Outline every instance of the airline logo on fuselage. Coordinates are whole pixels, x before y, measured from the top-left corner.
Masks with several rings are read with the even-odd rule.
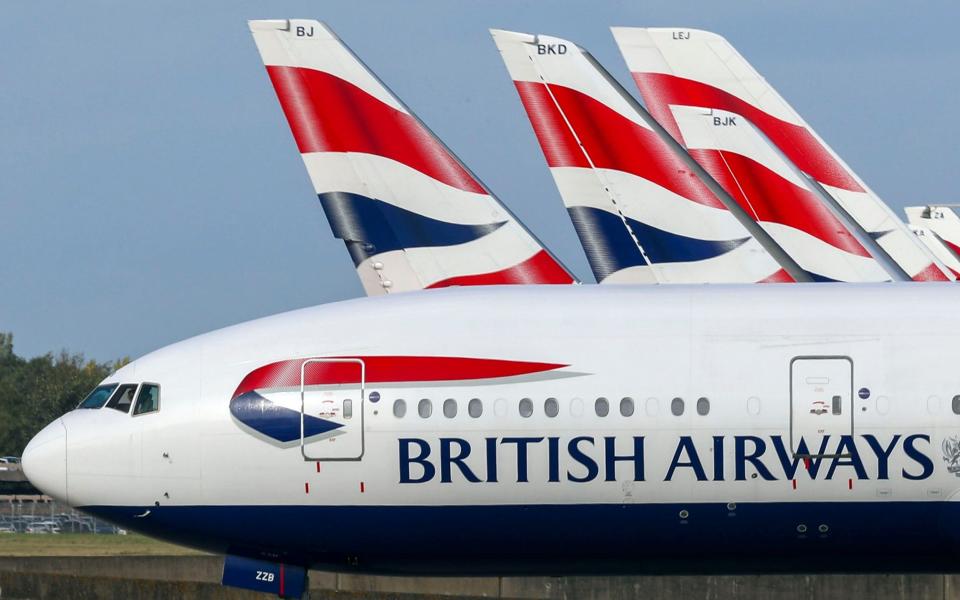
[[[461,357],[409,356],[367,356],[363,357],[326,357],[337,359],[349,358],[350,362],[309,362],[310,358],[291,359],[267,364],[247,374],[233,393],[229,405],[231,415],[242,428],[268,442],[284,446],[301,440],[301,415],[299,403],[284,405],[271,400],[268,395],[278,392],[297,392],[301,389],[314,389],[324,386],[359,386],[362,378],[365,385],[377,384],[384,388],[394,384],[424,383],[434,385],[468,382],[476,386],[514,382],[538,378],[556,378],[584,375],[560,370],[570,365],[554,363]],[[344,433],[345,424],[333,414],[321,410],[313,414],[303,413],[303,440]],[[363,371],[357,361],[363,361]]]
[[[578,436],[568,439],[548,436],[490,437],[472,441],[457,437],[442,437],[433,442],[411,437],[398,439],[399,483],[406,484],[467,482],[472,483],[499,483],[503,469],[500,449],[508,456],[512,454],[510,471],[520,483],[535,481],[585,483],[596,481],[650,480],[669,481],[694,477],[698,482],[759,479],[770,481],[795,479],[804,473],[811,479],[887,480],[891,477],[922,481],[932,475],[935,465],[929,456],[930,436],[925,434],[894,435],[880,439],[870,433],[857,436],[823,436],[813,448],[801,438],[796,457],[782,435],[764,437],[749,435],[714,436],[695,442],[692,436],[679,436],[670,460],[658,465],[647,465],[645,436]]]

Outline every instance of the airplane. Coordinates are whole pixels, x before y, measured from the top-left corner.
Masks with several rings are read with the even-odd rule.
[[[739,127],[712,128],[717,112],[694,108],[675,120],[683,124],[683,147],[669,148],[670,137],[587,52],[570,41],[548,36],[496,31],[494,35],[575,224],[586,249],[619,232],[616,227],[621,220],[634,235],[640,249],[648,248],[664,263],[617,271],[617,281],[642,281],[653,276],[654,281],[704,282],[765,281],[756,266],[745,264],[751,252],[765,255],[764,249],[787,254],[795,267],[816,281],[887,281],[891,277],[778,153],[745,122]],[[723,189],[715,196],[683,160],[686,151],[707,171],[701,177],[714,179]],[[743,219],[760,224],[752,233],[765,236],[748,249],[749,236],[742,225]],[[589,254],[607,261],[615,252],[602,246]],[[767,256],[761,273],[769,273],[773,257]],[[597,227],[597,215],[610,223]]]
[[[901,279],[921,281],[943,281],[956,279],[933,256],[896,215],[853,171],[725,38],[712,32],[681,28],[647,28],[613,27],[613,35],[646,105],[654,117],[680,142],[689,136],[691,121],[709,119],[711,130],[715,137],[718,128],[747,130],[751,137],[762,135],[773,145],[807,178],[806,185],[811,186],[826,200],[845,213],[868,237],[862,241],[877,240],[872,248]],[[732,167],[721,164],[717,157],[735,158],[734,179],[742,180],[745,161],[759,162],[757,156],[711,152],[697,160],[711,161],[717,174]],[[703,143],[703,150],[732,150],[723,145],[718,146],[697,137],[694,148]],[[783,179],[785,171],[774,169]]]
[[[959,525],[960,388],[956,379],[959,289],[954,285],[895,283],[762,286],[479,286],[354,299],[268,317],[180,342],[137,359],[105,379],[79,407],[54,421],[33,438],[22,455],[25,474],[43,493],[129,530],[226,555],[224,583],[283,594],[302,587],[306,568],[385,574],[532,575],[646,573],[879,572],[956,572]],[[938,318],[904,320],[904,311]]]
[[[251,21],[252,34],[334,236],[344,240],[366,294],[375,295],[450,286],[505,284],[572,284],[577,280],[377,76],[326,26],[313,20]]]
[[[905,211],[909,224],[919,238],[941,262],[951,269],[954,275],[960,278],[960,219],[951,206],[943,205],[905,207]]]
[[[138,358],[107,377],[79,406],[41,429],[24,450],[22,467],[33,485],[60,501],[134,531],[225,555],[223,583],[293,598],[303,594],[308,568],[370,573],[451,575],[820,572],[956,572],[960,531],[960,392],[954,372],[960,291],[955,285],[888,284],[603,286],[545,285],[467,286],[354,299],[276,315],[201,335]],[[289,35],[313,22],[292,22]],[[937,319],[904,319],[905,311]]]

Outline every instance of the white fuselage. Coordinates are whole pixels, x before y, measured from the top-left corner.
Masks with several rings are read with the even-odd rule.
[[[348,301],[278,315],[206,334],[149,354],[114,373],[105,383],[158,383],[162,392],[159,411],[134,417],[108,408],[72,411],[37,436],[40,441],[65,428],[66,473],[43,479],[40,458],[24,457],[30,477],[71,504],[156,535],[224,551],[272,552],[311,564],[425,572],[547,572],[551,568],[596,571],[678,570],[686,558],[694,571],[707,549],[734,557],[768,558],[772,547],[782,551],[784,560],[812,549],[827,558],[869,543],[875,552],[919,553],[899,536],[926,526],[916,521],[915,510],[935,514],[925,535],[931,552],[951,547],[958,533],[940,525],[960,486],[959,400],[960,328],[960,288],[947,284],[638,287],[552,286],[457,289]],[[299,431],[301,400],[305,411],[339,427],[333,433],[292,437],[274,433],[271,409]],[[353,362],[315,364],[349,376],[311,375],[303,360],[334,357]],[[852,520],[851,515],[885,515],[899,524]],[[562,566],[540,567],[541,555]],[[267,377],[253,373],[277,364]],[[394,416],[400,399],[406,414]],[[410,370],[391,368],[400,359]]]

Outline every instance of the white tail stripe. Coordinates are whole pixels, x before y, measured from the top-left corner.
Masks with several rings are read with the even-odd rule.
[[[510,220],[510,216],[487,195],[466,191],[447,185],[404,164],[382,156],[362,153],[345,153],[323,152],[302,154],[302,156],[316,193],[336,191],[353,193],[384,201],[404,209],[437,220],[460,224],[486,224]]]
[[[705,82],[750,104],[779,119],[798,125],[806,125],[801,117],[723,37],[711,32],[693,29],[661,28],[636,28],[612,27],[612,32],[631,72],[641,72],[673,74],[689,79]],[[689,38],[678,38],[688,34]]]
[[[608,82],[590,65],[581,48],[566,40],[544,35],[536,36],[491,30],[500,52],[513,81],[524,81],[565,87],[579,92],[605,105],[627,119],[647,129],[652,128],[620,94],[611,89]],[[538,54],[538,47],[551,48],[558,52],[563,48],[564,54]]]
[[[729,211],[693,202],[645,179],[622,171],[603,169],[598,169],[609,183],[617,198],[617,204],[625,216],[660,229],[688,237],[707,240],[730,240],[746,238],[749,234]],[[596,183],[596,176],[588,169],[572,167],[558,167],[550,169],[567,206],[589,206],[617,214],[608,196]]]
[[[671,110],[683,137],[684,145],[689,149],[711,149],[736,153],[749,158],[760,164],[796,186],[812,192],[808,182],[800,178],[797,172],[752,124],[747,118],[731,112],[700,107],[670,106]],[[718,119],[727,125],[714,125],[714,119]]]
[[[604,279],[603,284],[620,284],[653,283],[690,284],[702,284],[707,281],[713,282],[728,281],[732,282],[741,281],[745,265],[752,265],[751,271],[773,274],[781,269],[776,262],[755,239],[751,239],[731,251],[712,258],[698,261],[667,263],[659,263],[652,266],[637,266],[619,270]]]
[[[314,20],[249,21],[249,25],[265,66],[283,66],[307,68],[330,74],[349,82],[398,111],[407,112],[402,103],[380,84],[376,77],[357,60],[336,35],[324,24]],[[296,43],[290,43],[291,33],[297,31],[298,26],[313,35],[296,38]]]
[[[801,230],[781,224],[769,222],[760,222],[764,228],[797,262],[801,267],[811,273],[837,281],[852,282],[874,282],[889,281],[889,276],[872,257],[857,256],[843,251]]]

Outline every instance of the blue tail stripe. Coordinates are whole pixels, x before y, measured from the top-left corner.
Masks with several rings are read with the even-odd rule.
[[[586,252],[595,275],[600,282],[611,274],[624,268],[646,264],[620,217],[604,210],[583,206],[568,207],[568,211]],[[676,234],[627,218],[627,224],[633,231],[652,264],[694,262],[713,258],[732,251],[751,238],[747,237],[730,240],[705,240]]]
[[[345,192],[325,192],[318,196],[335,236],[345,241],[356,265],[371,256],[386,252],[408,248],[453,246],[476,240],[494,231],[506,223],[505,221],[478,225],[465,225],[436,220],[382,201],[357,194]]]
[[[300,439],[300,412],[275,404],[253,390],[233,398],[230,403],[230,412],[238,421],[264,435],[283,443],[294,441]],[[304,437],[307,438],[341,428],[341,424],[304,414]]]

